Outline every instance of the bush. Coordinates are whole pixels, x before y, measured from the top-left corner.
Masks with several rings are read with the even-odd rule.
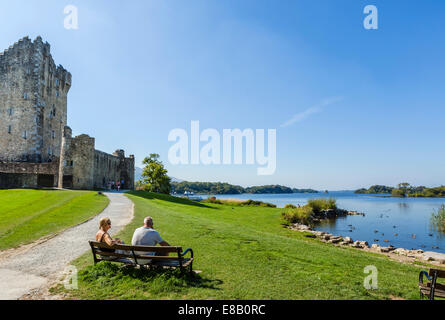
[[[215,197],[209,197],[208,199],[201,201],[204,202],[218,204],[222,204],[222,202]]]
[[[311,208],[314,213],[318,213],[322,211],[323,210],[328,210],[332,209],[335,210],[337,209],[336,200],[332,198],[328,199],[311,199],[309,200],[307,205]]]
[[[283,219],[290,223],[299,223],[308,225],[312,225],[313,223],[313,217],[314,213],[311,207],[309,206],[303,206],[305,207],[287,209],[287,210],[282,213],[282,215]]]
[[[296,207],[290,204],[285,206],[285,211],[281,214],[284,220],[289,223],[299,223],[309,225],[314,225],[314,219],[318,213],[319,213],[323,210],[337,210],[336,200],[332,198],[329,199],[312,199],[308,201],[308,204],[302,207]]]
[[[248,200],[246,201],[241,203],[241,205],[248,206],[258,206],[265,207],[276,208],[276,205],[260,201]]]
[[[221,200],[217,199],[214,197],[209,197],[208,199],[201,201],[203,202],[217,204],[233,206],[256,206],[265,207],[276,208],[276,205],[259,201],[249,200],[233,199]]]
[[[397,197],[405,197],[406,195],[405,191],[401,189],[394,189],[392,192],[392,196]]]

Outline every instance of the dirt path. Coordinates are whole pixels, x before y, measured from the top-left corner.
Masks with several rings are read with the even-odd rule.
[[[93,240],[98,228],[99,220],[104,217],[109,217],[112,221],[111,233],[115,234],[132,220],[134,212],[134,204],[122,193],[104,193],[110,200],[110,204],[104,211],[94,218],[84,223],[64,231],[53,237],[38,241],[33,244],[16,249],[3,252],[0,256],[0,300],[14,300],[22,298],[48,298],[44,293],[50,285],[61,278],[65,269],[69,263],[90,249],[88,241]]]

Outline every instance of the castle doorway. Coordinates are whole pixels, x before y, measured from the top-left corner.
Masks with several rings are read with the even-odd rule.
[[[63,188],[70,189],[74,188],[73,187],[73,176],[71,175],[66,175],[68,176],[63,176]]]
[[[39,187],[50,188],[54,187],[54,175],[40,174],[37,177],[37,186]]]

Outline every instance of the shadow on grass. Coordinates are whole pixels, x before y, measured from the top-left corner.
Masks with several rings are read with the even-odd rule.
[[[161,267],[154,267],[150,269],[146,268],[136,268],[133,266],[124,266],[109,262],[101,262],[96,265],[90,266],[79,273],[79,279],[85,283],[105,285],[108,284],[113,287],[127,288],[131,290],[136,288],[153,293],[158,293],[179,292],[189,288],[200,288],[217,290],[221,290],[218,286],[224,282],[216,279],[205,279],[200,274],[192,273],[188,271],[179,269],[165,269]]]
[[[187,199],[168,195],[143,191],[131,191],[126,193],[128,194],[146,199],[153,200],[159,200],[166,201],[178,204],[194,206],[204,208],[212,209],[216,209],[216,208],[200,203],[196,201],[192,201]]]

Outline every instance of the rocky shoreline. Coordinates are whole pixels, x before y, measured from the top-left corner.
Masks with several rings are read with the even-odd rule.
[[[430,251],[426,252],[420,249],[416,250],[410,250],[402,248],[397,248],[392,246],[384,247],[377,244],[372,244],[370,247],[367,241],[360,241],[358,240],[354,241],[349,237],[336,236],[329,233],[315,230],[308,226],[303,224],[296,223],[288,226],[288,228],[295,231],[307,233],[306,237],[311,238],[317,238],[326,243],[330,243],[335,245],[355,248],[377,253],[382,253],[394,257],[391,255],[399,256],[409,260],[418,260],[434,264],[445,265],[445,254]]]
[[[321,220],[334,219],[338,217],[350,216],[355,215],[365,216],[365,214],[354,211],[350,211],[342,209],[333,209],[321,210],[320,212],[316,213],[312,216],[312,221],[315,222],[320,222]]]

